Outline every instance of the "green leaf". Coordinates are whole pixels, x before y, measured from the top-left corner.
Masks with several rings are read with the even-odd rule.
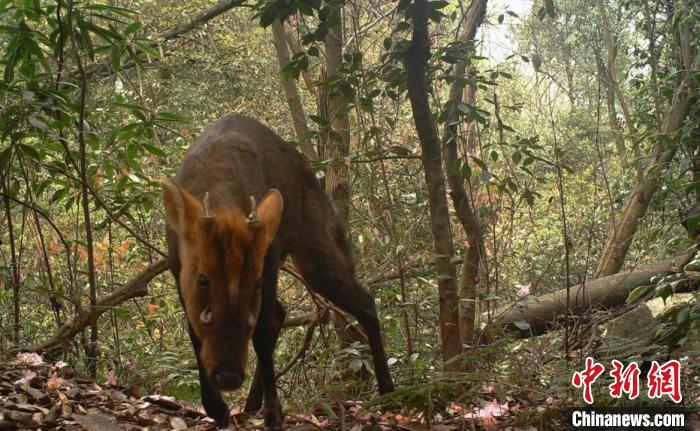
[[[328,119],[327,118],[316,115],[309,115],[309,119],[321,126],[328,126],[330,123]]]
[[[683,323],[683,322],[687,320],[690,312],[690,306],[686,306],[679,310],[679,311],[677,315],[676,316],[676,323],[679,325]]]
[[[54,193],[50,199],[50,203],[55,203],[61,200],[66,196],[68,192],[68,188],[63,188],[61,189],[60,189],[55,192]]]
[[[33,116],[30,116],[28,120],[30,124],[34,127],[43,131],[47,131],[48,129],[48,125],[38,118]]]
[[[663,283],[659,285],[658,285],[655,290],[658,297],[661,297],[664,301],[673,293],[673,289],[671,285],[667,283]]]
[[[522,157],[522,155],[520,151],[515,151],[512,155],[512,160],[514,164],[518,164]]]
[[[149,144],[144,144],[141,145],[150,153],[160,157],[166,157],[166,155],[165,151],[160,148],[157,147]]]
[[[41,158],[40,155],[36,149],[26,144],[18,144],[19,149],[25,154],[35,160],[40,161]]]
[[[159,112],[155,118],[159,121],[172,122],[181,123],[185,123],[188,121],[185,117],[175,113],[169,112]]]
[[[123,52],[123,48],[118,46],[112,46],[110,50],[110,64],[112,71],[117,72],[121,69],[121,60]]]
[[[636,288],[629,294],[626,303],[630,303],[634,302],[641,297],[646,295],[650,290],[654,288],[654,286],[640,286]]]
[[[139,110],[145,112],[149,112],[148,108],[142,106],[137,104],[125,102],[120,102],[119,101],[112,103],[116,106],[124,108],[131,110]]]
[[[383,45],[384,49],[388,50],[391,48],[392,44],[392,40],[390,37],[386,37],[383,41]]]
[[[131,18],[138,13],[126,8],[109,5],[103,4],[88,4],[84,6],[84,10],[90,11],[109,12],[127,18]]]
[[[124,31],[124,34],[127,35],[134,33],[141,29],[142,25],[142,21],[135,21],[127,27]]]
[[[8,146],[8,147],[1,152],[0,153],[0,174],[3,174],[7,169],[9,165],[11,158],[12,153],[11,151],[11,147]]]
[[[134,160],[138,157],[140,150],[140,145],[133,143],[127,146],[126,154],[128,159],[133,161]]]
[[[139,39],[135,41],[135,43],[141,50],[150,56],[154,58],[160,58],[160,55],[158,51],[151,46],[151,42],[146,39]]]

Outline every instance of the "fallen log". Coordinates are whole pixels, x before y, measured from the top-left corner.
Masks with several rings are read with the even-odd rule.
[[[62,325],[49,339],[38,345],[26,350],[33,351],[49,352],[59,349],[67,343],[90,324],[91,317],[94,315],[99,316],[110,309],[121,304],[127,300],[133,298],[146,296],[148,293],[148,285],[152,279],[164,272],[167,268],[166,260],[162,259],[153,264],[126,283],[98,299],[95,306],[92,310],[86,309],[71,321]]]
[[[614,275],[593,280],[583,284],[572,286],[569,290],[569,297],[570,313],[576,315],[581,314],[591,309],[603,307],[614,307],[624,304],[630,292],[640,286],[649,285],[652,277],[664,274],[680,271],[685,264],[691,259],[695,252],[683,255],[644,267],[623,271]],[[567,289],[562,289],[555,292],[507,306],[501,307],[494,311],[490,326],[516,332],[523,337],[539,335],[552,328],[560,317],[567,314]],[[488,316],[484,313],[481,317],[486,321]]]

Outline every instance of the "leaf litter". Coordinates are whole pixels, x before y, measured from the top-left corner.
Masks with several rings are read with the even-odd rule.
[[[83,430],[92,431],[149,430],[208,431],[217,429],[212,419],[207,417],[201,406],[192,405],[169,396],[156,394],[141,396],[139,389],[118,386],[114,374],[108,376],[108,381],[101,385],[78,377],[66,362],[47,363],[37,354],[20,353],[15,360],[0,364],[0,431],[19,430]],[[296,431],[332,430],[353,431],[382,431],[395,430],[416,431],[487,430],[506,429],[514,431],[538,431],[533,427],[522,429],[499,426],[504,418],[515,413],[518,409],[493,399],[474,406],[462,406],[451,402],[445,413],[429,418],[422,412],[414,411],[407,413],[380,412],[365,408],[363,401],[337,401],[318,404],[311,413],[302,415],[286,411],[284,429]],[[240,412],[240,408],[234,408],[229,429],[245,430],[264,429],[262,418]]]

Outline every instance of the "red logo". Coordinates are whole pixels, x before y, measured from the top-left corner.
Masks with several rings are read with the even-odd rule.
[[[586,367],[583,371],[574,373],[572,379],[572,383],[575,387],[579,388],[583,386],[583,397],[585,402],[589,404],[593,404],[593,398],[591,388],[591,386],[604,371],[605,369],[603,365],[595,362],[593,358],[587,356],[586,361]]]
[[[637,362],[632,362],[625,368],[621,362],[616,360],[612,360],[613,369],[610,373],[614,380],[614,382],[609,386],[610,392],[610,396],[614,398],[621,398],[623,392],[628,394],[628,398],[631,400],[637,398],[639,394],[639,376],[641,372]]]
[[[681,363],[677,360],[671,360],[661,365],[654,360],[647,375],[648,397],[652,399],[668,395],[671,400],[678,404],[682,399],[680,381]],[[625,367],[623,363],[617,360],[612,360],[612,369],[610,374],[614,381],[608,387],[611,398],[621,398],[624,392],[631,400],[637,398],[640,392],[640,386],[639,379],[641,372],[639,365],[633,362]],[[605,370],[605,367],[600,363],[595,362],[594,358],[587,357],[585,361],[585,369],[574,373],[572,377],[572,383],[574,387],[583,388],[583,399],[588,404],[593,404],[592,385]]]
[[[676,360],[671,360],[660,366],[657,361],[653,361],[647,377],[648,393],[649,398],[660,398],[664,395],[668,395],[670,399],[677,403],[681,401],[682,397],[680,389],[680,362]]]

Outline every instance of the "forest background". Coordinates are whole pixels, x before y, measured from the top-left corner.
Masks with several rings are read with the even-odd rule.
[[[361,279],[376,296],[391,368],[407,407],[431,405],[438,412],[451,400],[482,398],[485,381],[500,399],[555,397],[562,405],[581,400],[569,377],[586,356],[625,359],[697,357],[700,314],[697,290],[700,260],[693,255],[700,226],[700,4],[689,0],[550,0],[527,2],[412,0],[268,0],[80,2],[76,1],[4,0],[0,2],[0,109],[0,208],[0,348],[1,352],[36,351],[71,362],[79,374],[164,393],[196,401],[199,387],[183,316],[170,274],[165,272],[164,220],[158,178],[173,175],[189,147],[205,127],[228,112],[239,112],[260,120],[298,147],[311,163],[349,229]],[[289,316],[276,355],[282,393],[300,411],[335,396],[370,397],[374,389],[363,334],[350,319],[307,291],[291,264],[287,264],[279,288]],[[628,333],[613,338],[608,322],[640,309]],[[691,391],[699,371],[690,365],[687,376]]]

